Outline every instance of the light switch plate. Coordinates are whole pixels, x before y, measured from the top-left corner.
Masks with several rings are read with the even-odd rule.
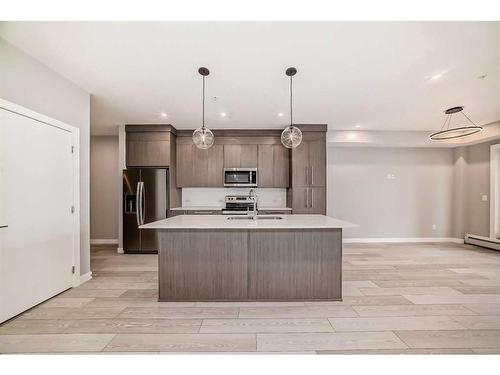
[[[486,195],[482,195],[482,201],[488,201],[488,196]]]

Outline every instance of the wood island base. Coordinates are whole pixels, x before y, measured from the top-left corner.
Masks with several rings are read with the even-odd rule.
[[[159,229],[159,301],[254,301],[262,300],[277,301],[342,300],[342,228],[312,229],[304,229]]]

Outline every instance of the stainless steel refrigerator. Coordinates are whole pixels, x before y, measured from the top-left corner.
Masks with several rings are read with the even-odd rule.
[[[156,230],[148,229],[139,229],[139,225],[163,219],[167,217],[169,197],[168,194],[168,169],[152,168],[130,168],[123,171],[123,248],[125,253],[157,253],[158,249],[158,242]]]

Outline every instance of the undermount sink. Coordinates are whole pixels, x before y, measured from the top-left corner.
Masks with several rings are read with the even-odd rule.
[[[250,216],[231,216],[227,217],[227,220],[254,220],[254,218]],[[260,220],[266,219],[267,220],[279,220],[283,219],[282,217],[278,216],[258,216],[258,214],[255,218],[255,219]]]

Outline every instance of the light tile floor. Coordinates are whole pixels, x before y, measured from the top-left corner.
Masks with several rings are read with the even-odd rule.
[[[190,353],[194,352],[360,354],[500,354],[500,253],[466,244],[348,244],[344,250],[344,300],[340,302],[181,302],[157,303],[157,255],[118,255],[114,247],[92,247],[92,267],[94,278],[77,288],[69,290],[5,323],[0,326],[0,353],[74,352],[78,353],[99,352]]]

